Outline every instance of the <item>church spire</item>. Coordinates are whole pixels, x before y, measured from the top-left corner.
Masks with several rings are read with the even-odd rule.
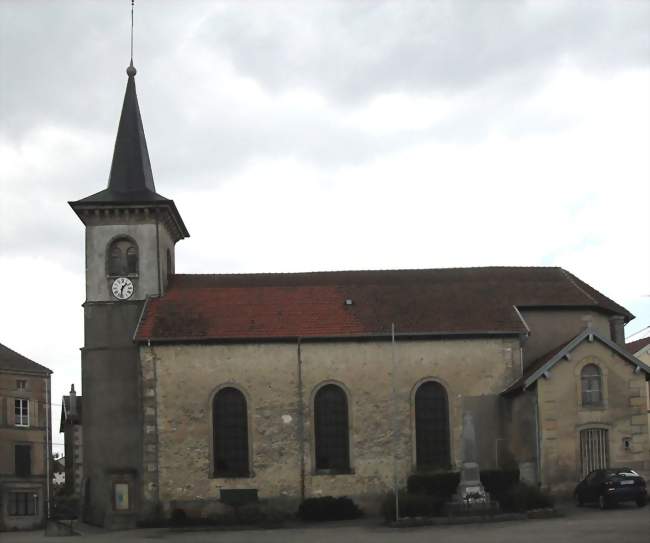
[[[84,203],[122,204],[169,201],[156,192],[136,90],[135,81],[136,69],[131,61],[126,71],[128,78],[118,128],[108,182],[108,187],[104,190],[83,199]]]
[[[162,217],[172,232],[172,237],[176,240],[190,236],[173,201],[164,197],[156,192],[137,96],[135,82],[136,69],[133,64],[133,0],[131,4],[131,54],[129,66],[126,71],[128,78],[117,133],[107,188],[89,196],[69,203],[85,225],[101,208],[105,214],[120,213],[127,209],[129,213],[142,210],[148,213],[154,210],[157,220]]]
[[[109,179],[108,188],[111,192],[122,194],[122,199],[128,200],[136,193],[140,195],[147,191],[155,193],[155,186],[136,92],[135,79],[136,70],[131,61],[127,71],[128,78],[121,115],[119,123]]]

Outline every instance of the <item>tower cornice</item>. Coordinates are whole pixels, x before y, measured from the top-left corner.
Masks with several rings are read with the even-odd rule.
[[[190,235],[173,201],[167,200],[154,204],[147,202],[140,202],[120,203],[106,202],[102,204],[82,200],[69,202],[69,204],[86,227],[96,224],[104,224],[108,222],[123,223],[126,217],[141,220],[158,220],[164,224],[176,242]]]

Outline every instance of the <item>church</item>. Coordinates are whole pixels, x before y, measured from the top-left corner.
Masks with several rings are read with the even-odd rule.
[[[69,204],[85,227],[86,291],[82,356],[84,480],[82,486],[82,511],[86,521],[113,528],[127,527],[178,507],[202,516],[235,496],[247,496],[294,512],[305,497],[348,495],[370,514],[396,481],[401,487],[412,472],[456,469],[461,461],[462,417],[471,413],[475,426],[480,468],[518,467],[522,478],[555,493],[569,493],[586,472],[599,467],[622,465],[647,473],[650,469],[647,407],[650,368],[624,348],[624,327],[634,315],[565,269],[554,267],[495,267],[448,269],[192,275],[176,274],[175,245],[190,235],[175,202],[159,194],[155,187],[135,86],[136,71],[131,62],[107,188]]]

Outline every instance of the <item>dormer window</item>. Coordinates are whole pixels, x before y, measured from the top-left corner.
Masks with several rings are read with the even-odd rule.
[[[133,276],[138,274],[138,248],[133,240],[126,238],[120,238],[113,241],[110,246],[108,252],[107,272],[109,276],[125,276],[123,275]]]

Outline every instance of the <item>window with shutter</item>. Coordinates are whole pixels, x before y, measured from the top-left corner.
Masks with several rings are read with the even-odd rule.
[[[17,444],[15,447],[15,459],[14,463],[15,469],[15,475],[18,477],[27,477],[31,475],[31,445],[25,444]]]

